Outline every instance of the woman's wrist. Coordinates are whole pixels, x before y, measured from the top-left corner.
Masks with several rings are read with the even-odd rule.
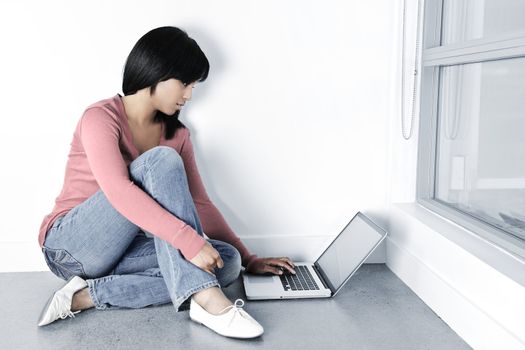
[[[261,259],[256,256],[257,255],[252,255],[247,262],[246,267],[245,267],[247,271],[250,271],[252,266],[259,260]]]

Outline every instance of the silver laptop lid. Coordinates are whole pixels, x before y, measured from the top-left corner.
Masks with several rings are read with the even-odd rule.
[[[387,235],[386,231],[378,226],[362,213],[358,212],[321,255],[314,264],[325,280],[332,292],[332,296],[336,294],[348,280],[352,276]]]

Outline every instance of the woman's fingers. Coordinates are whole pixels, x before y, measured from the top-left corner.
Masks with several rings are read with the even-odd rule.
[[[222,268],[224,265],[224,263],[221,257],[219,252],[210,244],[211,252],[211,260],[212,260],[210,264],[212,269],[216,267],[218,268]]]
[[[210,273],[210,274],[215,275],[215,268],[221,268],[225,265],[218,251],[208,242],[206,242],[197,255],[189,261],[203,270]]]
[[[290,258],[286,257],[281,257],[280,259],[286,262],[290,265],[290,267],[294,268],[295,266],[295,265]]]
[[[213,268],[218,267],[218,268],[222,268],[224,265],[224,263],[219,253],[216,249],[212,248],[213,249],[213,253],[212,256],[213,260],[212,265],[213,263]]]
[[[278,275],[282,273],[282,270],[278,268],[268,264],[265,264],[263,270],[264,268],[264,272],[266,272],[273,273]]]
[[[275,265],[281,267],[280,271],[285,269],[289,271],[291,273],[295,274],[295,269],[294,271],[293,266],[287,261],[281,259],[283,258],[272,258],[274,259],[270,259],[269,263],[273,265]]]
[[[295,272],[294,268],[295,266],[291,260],[289,258],[285,257],[282,257],[278,259],[281,263],[280,266],[284,267],[292,273],[296,273]]]
[[[223,268],[224,264],[224,263],[221,256],[219,254],[217,261],[217,267],[219,268]]]

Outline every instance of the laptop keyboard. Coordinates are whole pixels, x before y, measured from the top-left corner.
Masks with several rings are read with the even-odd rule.
[[[295,267],[296,274],[295,275],[285,270],[283,274],[279,276],[282,284],[285,291],[292,290],[292,291],[301,290],[320,290],[306,265],[301,265]]]

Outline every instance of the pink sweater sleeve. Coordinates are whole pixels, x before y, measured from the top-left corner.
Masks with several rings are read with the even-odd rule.
[[[90,168],[99,186],[106,196],[108,200],[116,210],[129,220],[144,230],[166,241],[180,250],[186,259],[190,260],[198,253],[206,241],[190,226],[165,209],[139,187],[130,180],[128,169],[120,151],[119,142],[120,130],[117,122],[105,109],[98,107],[94,107],[87,110],[82,117],[80,123],[80,136],[84,150],[86,154]]]
[[[208,237],[226,242],[234,246],[240,252],[242,259],[242,265],[247,267],[249,263],[256,259],[256,255],[250,253],[246,246],[242,242],[238,236],[232,231],[219,211],[209,198],[207,194],[199,173],[194,156],[193,147],[190,138],[190,134],[188,129],[182,146],[180,154],[183,160],[188,180],[189,188],[198,212],[199,217],[204,231]]]

